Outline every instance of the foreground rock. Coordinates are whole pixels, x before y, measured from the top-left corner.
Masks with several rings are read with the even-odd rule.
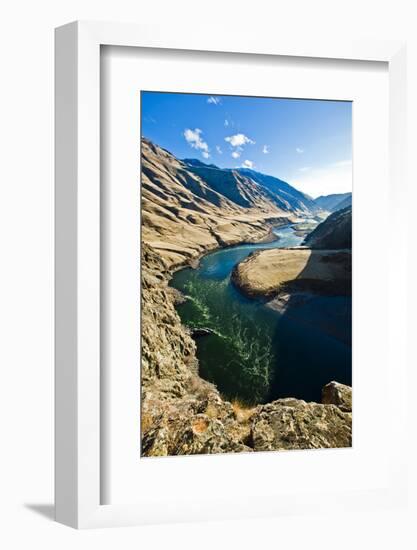
[[[244,443],[249,435],[249,427],[240,424],[237,420],[231,404],[222,400],[214,388],[202,388],[202,393],[190,394],[181,400],[167,400],[153,399],[152,395],[148,395],[142,413],[146,423],[151,423],[142,427],[143,436],[142,445],[142,452],[144,456],[160,456],[223,453],[238,452],[248,452],[253,450]]]
[[[348,386],[333,381],[323,387],[322,394],[322,403],[327,404],[333,404],[339,407],[342,411],[347,412],[352,412],[352,389]]]
[[[307,449],[350,447],[352,443],[352,421],[351,414],[343,411],[335,405],[327,405],[315,403],[307,403],[301,400],[289,398],[278,400],[263,406],[259,407],[252,420],[251,433],[253,449],[257,451]]]
[[[306,249],[272,249],[253,253],[245,260],[237,265],[232,272],[232,281],[244,294],[250,297],[260,296],[269,298],[274,297],[279,293],[297,291],[309,291],[328,294],[340,294],[345,295],[351,293],[351,254],[347,252],[322,251]]]

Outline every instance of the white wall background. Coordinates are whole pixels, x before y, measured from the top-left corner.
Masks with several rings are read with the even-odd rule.
[[[184,548],[269,547],[350,549],[355,546],[384,549],[417,547],[417,536],[412,521],[416,516],[414,495],[408,510],[348,516],[316,516],[290,517],[259,521],[132,528],[100,531],[77,532],[52,522],[53,476],[53,28],[75,19],[160,23],[174,25],[184,34],[190,25],[208,23],[216,34],[216,24],[246,28],[248,33],[265,32],[296,35],[319,34],[408,39],[409,56],[409,200],[404,201],[404,216],[415,218],[416,172],[414,161],[416,150],[417,47],[416,16],[412,0],[352,0],[345,2],[330,0],[278,0],[236,1],[156,0],[144,3],[139,0],[15,0],[2,5],[0,25],[1,54],[0,119],[1,150],[0,175],[1,194],[0,207],[0,369],[0,546],[7,549],[22,548],[104,548]],[[415,412],[410,408],[410,442],[416,437]],[[409,240],[411,251],[415,246],[415,230],[410,225]],[[410,292],[410,333],[413,337],[412,303],[416,301]],[[410,368],[410,395],[412,399],[416,376]],[[410,486],[416,496],[416,476],[412,470]],[[417,279],[415,265],[410,263],[410,281]],[[410,459],[415,458],[415,447],[410,446]],[[393,401],[386,406],[395,406],[395,391],[393,387]]]

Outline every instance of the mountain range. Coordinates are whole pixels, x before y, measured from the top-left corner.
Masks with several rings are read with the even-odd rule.
[[[213,164],[206,164],[194,159],[179,159],[166,150],[142,137],[141,146],[142,174],[142,240],[153,247],[170,267],[183,264],[207,250],[244,241],[253,242],[268,236],[272,226],[286,223],[321,213],[322,209],[313,199],[280,179],[247,169],[222,169]]]
[[[352,205],[352,192],[340,194],[332,194],[324,196],[320,196],[315,199],[315,203],[321,208],[329,212],[334,212],[345,208]]]
[[[250,169],[241,168],[233,169],[222,169],[213,164],[206,164],[195,159],[183,159],[183,163],[187,166],[188,170],[201,177],[210,187],[231,200],[237,205],[247,208],[258,207],[263,203],[268,207],[272,204],[285,211],[309,214],[317,212],[320,208],[312,198],[296,189],[286,182],[275,177],[266,175]]]

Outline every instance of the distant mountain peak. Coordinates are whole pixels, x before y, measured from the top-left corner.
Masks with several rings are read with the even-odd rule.
[[[206,163],[198,159],[194,158],[185,158],[181,161],[185,164],[196,167],[209,167],[217,169],[221,169],[219,167],[214,164],[210,163]]]
[[[348,207],[352,204],[352,192],[347,192],[345,193],[333,194],[320,196],[315,199],[315,203],[321,208],[330,212],[334,212],[341,209]]]
[[[210,197],[217,203],[223,199],[232,202],[238,207],[248,209],[260,209],[264,212],[269,211],[276,211],[284,213],[293,213],[297,215],[313,215],[321,210],[312,198],[296,189],[288,183],[276,177],[260,173],[255,170],[246,168],[224,169],[194,158],[177,159],[173,154],[153,143],[148,139],[142,139],[142,160],[148,157],[147,151],[154,156],[154,163],[159,158],[161,162],[170,164],[180,170],[181,182],[188,190],[196,191],[196,185],[203,185],[207,191],[199,191],[200,196]],[[154,179],[150,163],[143,164],[143,169],[150,179]]]

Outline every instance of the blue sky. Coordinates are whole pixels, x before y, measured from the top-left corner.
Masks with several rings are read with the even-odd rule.
[[[302,191],[314,197],[324,194],[348,192],[352,187],[352,108],[350,102],[228,96],[150,92],[142,92],[142,135],[168,150],[179,158],[193,158],[225,168],[248,167],[283,179]]]

